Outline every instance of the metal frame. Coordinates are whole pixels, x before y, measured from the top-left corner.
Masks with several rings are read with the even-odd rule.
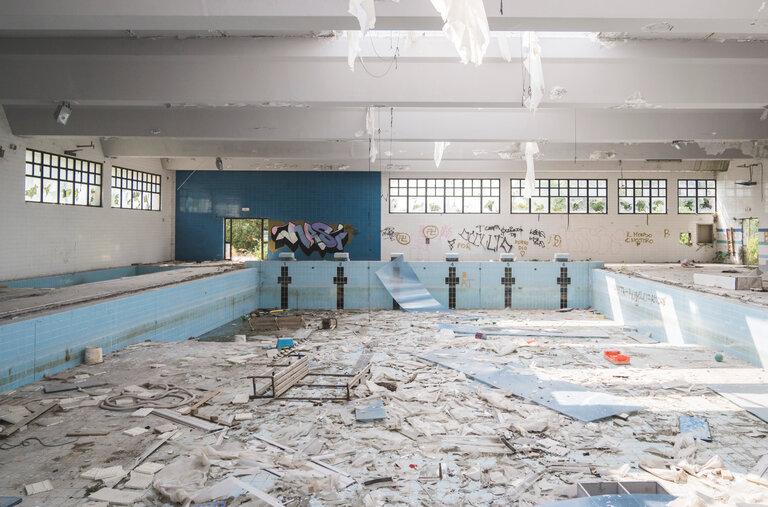
[[[632,215],[636,214],[643,215],[666,215],[669,211],[669,189],[668,180],[663,178],[621,178],[617,180],[617,212],[621,215]],[[638,189],[635,185],[634,181],[640,181],[642,182],[639,188],[640,191],[645,190],[644,182],[648,182],[648,196],[649,208],[647,213],[637,212],[637,203],[638,197],[643,198],[647,196],[639,196],[635,193]],[[663,213],[653,212],[653,202],[654,198],[663,198],[665,205],[665,210]],[[652,194],[654,189],[653,184],[654,181],[659,182],[664,181],[664,195],[653,196]],[[621,209],[621,198],[627,198],[632,199],[632,211],[628,212]],[[633,196],[621,195],[622,190],[626,190],[631,188]],[[655,190],[661,190],[661,186],[657,186]],[[622,189],[622,182],[625,182],[625,187]],[[631,181],[631,187],[626,184]]]
[[[267,218],[254,217],[224,217],[224,260],[231,260],[232,258],[231,242],[232,224],[232,220],[254,220],[261,221],[261,233],[262,237],[261,260],[267,260],[270,237],[269,233],[268,220]]]
[[[512,206],[512,199],[517,198],[522,198],[522,191],[524,179],[512,178],[510,182],[510,214],[542,214],[565,215],[569,214],[580,215],[608,215],[608,180],[600,178],[546,178],[536,179],[536,186],[534,194],[539,194],[542,189],[547,189],[547,195],[533,195],[534,198],[547,198],[547,211],[532,211],[532,198],[528,198],[528,211],[515,211]],[[564,197],[566,201],[566,212],[551,212],[551,201],[552,197]],[[571,198],[585,198],[587,203],[586,212],[580,213],[571,211]],[[604,211],[600,212],[593,211],[590,205],[592,200],[604,199],[605,204]],[[578,181],[586,181],[586,196],[571,195],[572,190],[579,191]],[[566,189],[566,195],[553,196],[551,191]],[[552,187],[552,181],[567,182],[565,187],[560,186]],[[592,190],[598,193],[601,189],[606,195],[591,195]],[[520,191],[520,195],[512,195],[512,189]],[[595,187],[589,186],[592,181],[597,182]],[[600,182],[604,182],[604,186],[600,187]],[[572,186],[572,182],[576,182],[576,186]],[[546,185],[542,186],[545,181]]]
[[[447,214],[452,215],[463,214],[484,215],[501,213],[501,178],[389,178],[389,214],[431,214],[436,215]],[[481,212],[471,212],[465,211],[465,204],[464,197],[479,197],[481,202]],[[460,197],[462,201],[462,212],[446,211],[446,201],[447,197]],[[398,194],[393,197],[406,197],[406,207],[404,211],[392,211],[393,188],[398,189]],[[443,204],[441,212],[429,212],[427,208],[429,198],[442,198]],[[424,211],[410,211],[409,198],[424,198]],[[484,198],[498,198],[498,211],[484,211],[483,202]],[[473,183],[469,188],[464,185],[467,180],[471,181],[480,180],[480,196],[466,195],[466,191],[471,191],[475,188]],[[452,190],[461,189],[462,196],[448,196],[445,182],[453,182]],[[418,194],[419,188],[418,180],[424,180],[424,195],[412,195],[412,188]],[[443,195],[428,196],[428,188],[441,189]],[[406,180],[405,195],[400,195],[399,181]],[[428,187],[429,181],[435,181],[435,187]],[[490,187],[485,187],[482,182],[491,181]],[[437,186],[438,181],[443,182],[442,188]],[[498,191],[498,195],[491,195],[494,189]],[[493,186],[493,181],[499,182],[497,186]],[[456,182],[460,182],[460,186],[456,187]],[[393,187],[393,182],[399,183]],[[416,182],[413,187],[410,182]]]
[[[27,148],[25,154],[25,202],[48,204],[95,207],[102,207],[103,163]],[[44,180],[57,182],[56,202],[44,200]],[[26,187],[26,179],[35,179],[40,186],[39,191],[39,200],[33,200],[28,198]],[[72,184],[72,202],[62,202],[61,195],[61,189],[62,183]],[[74,195],[77,185],[84,186],[86,193],[86,204],[78,204]],[[98,204],[91,204],[91,189],[97,189]],[[62,178],[61,172],[67,173],[71,172],[73,176]],[[40,155],[40,162],[34,161],[36,153]],[[51,177],[52,170],[56,170],[56,177]],[[26,159],[31,153],[31,160]],[[47,168],[48,177],[44,176]],[[48,164],[44,163],[47,156]],[[93,184],[90,180],[93,175]],[[39,174],[35,174],[36,168]],[[52,163],[55,158],[56,164]]]
[[[307,373],[298,380],[311,376],[324,377],[351,378],[347,383],[341,384],[295,383],[291,385],[275,396],[276,382],[275,384],[276,375],[274,371],[271,375],[259,375],[247,376],[252,380],[253,394],[250,395],[250,399],[269,399],[303,401],[351,401],[351,389],[360,384],[362,380],[370,377],[370,370],[371,366],[369,362],[368,364],[355,374],[327,373]],[[313,396],[302,396],[288,397],[283,395],[295,387],[305,387],[329,389],[345,389],[344,397],[334,396],[325,397]],[[256,379],[267,379],[271,380],[266,389],[262,388],[261,393],[257,394]],[[284,365],[271,365],[275,367],[290,367],[295,365],[295,363]],[[290,354],[295,356],[306,357],[299,354]],[[270,395],[262,393],[270,391],[273,393]]]
[[[717,187],[715,179],[677,179],[677,210],[678,214],[688,215],[697,214],[711,214],[716,212],[717,208]],[[693,199],[694,203],[694,210],[690,212],[680,212],[680,202],[684,199]],[[701,211],[699,208],[699,198],[706,198],[711,199],[712,205],[708,211]],[[686,185],[691,182],[695,182],[695,186],[691,188]],[[704,182],[704,188],[699,188],[699,182]],[[680,187],[681,183],[686,183],[685,189]],[[680,191],[685,191],[687,195],[682,196]],[[693,191],[694,195],[689,195],[689,191]],[[712,195],[708,195],[711,189]],[[710,182],[714,184],[711,188]]]
[[[116,166],[112,166],[111,177],[111,187],[110,202],[112,208],[128,209],[150,211],[161,211],[161,197],[162,177],[158,174]],[[140,197],[139,201],[140,207],[133,207],[133,192],[138,192]],[[131,198],[128,202],[124,202],[123,195],[123,191],[131,191]],[[144,196],[149,194],[149,208],[144,208]],[[114,191],[118,191],[119,198],[116,205],[114,201]],[[156,201],[157,209],[153,206]]]

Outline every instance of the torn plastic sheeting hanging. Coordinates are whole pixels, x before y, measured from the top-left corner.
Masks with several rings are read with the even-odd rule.
[[[459,54],[462,63],[472,62],[476,65],[480,65],[490,42],[490,32],[487,18],[482,0],[431,0],[432,4],[440,14],[444,22],[443,31],[456,48]]]
[[[373,0],[349,0],[349,5],[348,12],[357,18],[359,22],[361,32],[364,37],[369,29],[373,29],[376,21],[375,9]]]
[[[375,162],[378,154],[378,151],[375,138],[376,128],[376,124],[377,110],[372,106],[368,106],[366,114],[366,132],[369,137],[369,157],[371,162]]]
[[[523,61],[524,67],[528,76],[528,87],[524,94],[524,104],[530,110],[535,111],[540,103],[545,93],[545,89],[541,59],[541,49],[536,32],[523,32],[521,36],[523,51]]]
[[[524,198],[531,198],[535,189],[535,174],[533,157],[540,152],[536,142],[525,142],[526,175],[522,194]]]
[[[506,62],[512,62],[512,52],[510,40],[512,35],[508,33],[502,33],[496,35],[499,48],[500,54]]]
[[[402,260],[396,260],[386,264],[376,272],[376,275],[393,298],[404,310],[419,312],[452,312],[447,307],[437,301],[428,291],[408,263]]]
[[[444,150],[452,143],[444,141],[436,141],[434,151],[434,160],[437,168],[439,168],[443,156]]]
[[[348,65],[350,69],[354,72],[355,62],[360,52],[360,42],[362,35],[360,31],[346,31],[346,35],[348,44]]]

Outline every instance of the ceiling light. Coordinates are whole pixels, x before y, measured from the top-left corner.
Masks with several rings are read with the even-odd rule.
[[[70,116],[71,112],[71,105],[67,102],[61,102],[56,109],[54,114],[54,118],[59,124],[66,125]]]
[[[678,150],[681,150],[682,146],[682,145],[681,141],[673,141],[672,144],[673,147]]]

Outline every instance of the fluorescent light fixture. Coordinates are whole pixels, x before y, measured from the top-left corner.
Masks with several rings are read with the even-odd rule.
[[[61,102],[56,109],[54,114],[54,118],[58,123],[62,125],[66,125],[68,121],[71,114],[71,105],[67,102]]]

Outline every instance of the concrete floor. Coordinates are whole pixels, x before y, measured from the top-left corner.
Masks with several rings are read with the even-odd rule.
[[[673,264],[659,263],[654,264],[642,263],[640,264],[606,264],[605,268],[614,272],[686,288],[758,305],[768,306],[768,292],[756,292],[748,290],[731,290],[698,285],[693,283],[693,277],[694,273],[715,274],[725,276],[745,276],[754,271],[755,267],[749,267],[725,264],[698,264],[693,268],[684,268],[678,263]],[[768,273],[764,273],[762,277],[764,287],[768,287]]]
[[[57,398],[67,410],[51,412],[0,444],[0,494],[23,497],[23,505],[88,505],[88,494],[101,488],[101,482],[80,477],[89,468],[120,466],[127,470],[158,437],[154,430],[170,422],[154,414],[141,418],[96,407],[96,401],[142,383],[175,384],[199,395],[218,388],[222,391],[200,412],[229,420],[241,413],[253,417],[224,432],[207,433],[181,425],[175,435],[146,460],[170,466],[156,474],[153,485],[137,491],[142,505],[184,505],[184,498],[233,476],[288,505],[534,505],[569,498],[579,481],[656,480],[673,494],[688,495],[697,492],[712,499],[712,504],[768,503],[768,488],[744,481],[744,476],[768,450],[768,425],[705,387],[712,383],[768,383],[767,372],[730,356],[717,363],[708,347],[636,343],[614,323],[588,311],[557,312],[496,310],[424,315],[392,311],[339,313],[336,330],[318,330],[321,314],[303,314],[315,331],[296,348],[309,356],[312,371],[350,372],[369,359],[372,364],[373,379],[355,390],[353,401],[336,403],[259,400],[233,405],[232,398],[251,389],[245,375],[269,371],[266,344],[275,342],[275,336],[250,337],[248,343],[216,342],[140,343],[106,356],[103,364],[76,367],[66,372],[81,379],[103,379],[109,386],[55,394],[43,394],[43,380],[0,395],[0,414],[15,405],[31,409]],[[486,388],[458,372],[424,362],[414,355],[445,348],[468,348],[492,363],[520,363],[544,378],[564,380],[648,407],[624,419],[616,417],[582,424],[542,406]],[[489,336],[485,341],[436,330],[439,323],[456,322],[468,314],[481,319],[461,324],[490,325],[544,332],[548,337]],[[677,433],[678,415],[705,417],[711,425],[713,442],[689,441]],[[387,414],[386,420],[366,424],[355,420],[355,408],[381,398]],[[260,505],[231,480],[215,493],[235,497],[227,505]],[[661,480],[638,467],[655,459],[659,468],[677,464],[677,482]],[[616,366],[603,359],[603,351],[616,348],[631,356],[631,366]],[[50,479],[55,490],[25,496],[24,485]],[[106,436],[66,437],[67,432],[86,427],[110,430]],[[264,436],[301,452],[288,453],[256,439]],[[185,493],[168,485],[182,480],[174,471],[187,470]],[[151,431],[132,437],[122,431],[139,426]],[[364,481],[391,476],[392,482],[366,486]],[[336,469],[338,475],[312,463],[311,457]],[[178,501],[172,502],[159,490],[176,491]],[[507,435],[515,452],[502,445],[498,436]],[[575,338],[574,334],[601,336],[605,338]],[[348,474],[355,482],[343,489]],[[393,392],[379,384],[392,383]],[[436,478],[442,463],[443,479]]]

